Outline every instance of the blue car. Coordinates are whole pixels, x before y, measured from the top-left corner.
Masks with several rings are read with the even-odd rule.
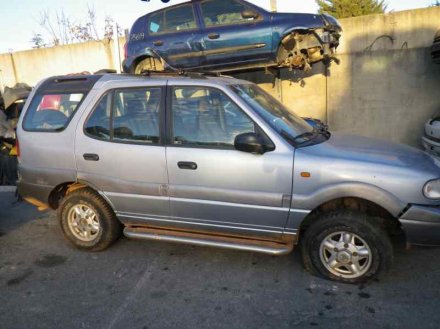
[[[336,19],[325,14],[272,13],[243,0],[193,0],[193,1],[165,8],[141,17],[134,23],[125,47],[125,59],[123,63],[124,72],[139,74],[143,71],[160,70],[168,67],[189,70],[207,70],[221,72],[234,71],[259,67],[288,67],[292,69],[309,69],[314,62],[331,61],[338,46],[342,29]]]

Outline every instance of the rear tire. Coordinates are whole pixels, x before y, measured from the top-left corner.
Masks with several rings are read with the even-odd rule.
[[[104,199],[99,194],[88,188],[82,188],[66,195],[62,201],[58,210],[58,216],[64,236],[69,242],[79,249],[91,251],[100,251],[107,248],[120,237],[122,229],[122,225],[117,219],[112,209]]]
[[[133,73],[137,75],[141,74],[146,71],[164,71],[164,69],[163,65],[161,61],[155,58],[150,57],[142,60],[135,66]]]
[[[370,217],[363,213],[353,211],[341,210],[323,215],[306,230],[301,242],[301,248],[304,265],[306,269],[313,274],[335,281],[350,283],[359,283],[371,279],[380,277],[387,273],[393,263],[393,248],[389,238],[381,226],[378,218]]]

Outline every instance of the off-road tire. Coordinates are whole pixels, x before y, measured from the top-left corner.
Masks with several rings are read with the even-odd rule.
[[[304,265],[307,271],[315,275],[323,277],[330,280],[348,283],[358,283],[381,277],[387,273],[393,262],[393,248],[389,238],[380,224],[380,218],[370,217],[364,213],[346,210],[341,210],[321,215],[318,219],[307,228],[300,242],[301,251]],[[332,233],[340,232],[342,231],[351,232],[362,238],[368,245],[371,250],[371,264],[368,270],[362,276],[355,278],[346,278],[341,275],[335,275],[328,270],[321,259],[320,254],[320,247],[323,240]]]
[[[79,249],[90,251],[101,251],[107,248],[121,236],[122,229],[122,225],[116,217],[113,210],[103,198],[96,192],[88,188],[82,188],[66,195],[63,199],[58,209],[58,217],[64,237],[72,244]],[[77,204],[83,204],[90,208],[95,212],[99,222],[100,228],[99,232],[95,238],[91,241],[83,241],[74,236],[68,224],[68,212]]]

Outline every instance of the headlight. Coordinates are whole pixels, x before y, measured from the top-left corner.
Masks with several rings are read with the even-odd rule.
[[[440,199],[440,179],[436,179],[438,180],[433,180],[426,183],[423,189],[424,196],[430,199]]]

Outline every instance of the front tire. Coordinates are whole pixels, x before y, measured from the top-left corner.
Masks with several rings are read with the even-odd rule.
[[[79,249],[91,251],[100,251],[107,248],[120,237],[122,228],[113,211],[106,201],[100,195],[88,188],[82,188],[66,195],[61,204],[58,210],[58,216],[64,237],[72,244]]]
[[[321,216],[307,229],[301,242],[302,255],[305,268],[311,273],[331,280],[348,283],[357,283],[382,276],[389,270],[393,261],[393,249],[389,238],[381,226],[378,218],[370,217],[363,213],[351,211],[341,210]]]

